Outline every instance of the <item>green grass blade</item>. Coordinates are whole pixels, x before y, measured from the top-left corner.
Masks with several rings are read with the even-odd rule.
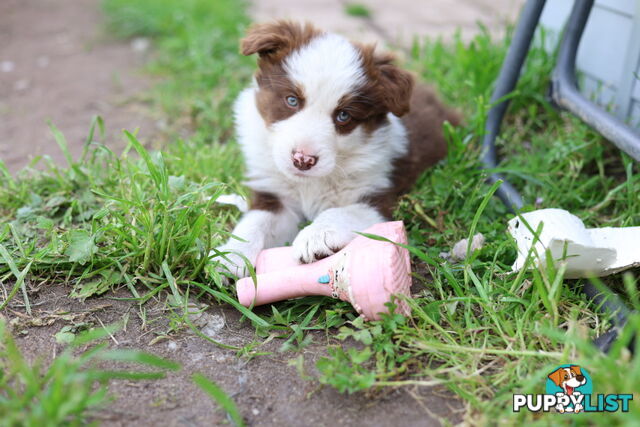
[[[16,282],[7,297],[7,299],[0,304],[0,310],[4,309],[20,288],[22,291],[26,310],[29,315],[31,315],[31,308],[29,299],[27,293],[25,282],[25,278],[31,268],[33,261],[29,262],[21,272],[8,252],[4,245],[0,244],[0,255],[8,265],[16,280]]]
[[[126,349],[117,349],[103,352],[99,355],[99,359],[126,362],[133,362],[167,370],[176,371],[181,369],[181,365],[173,361],[159,357],[149,353],[136,350]]]
[[[73,159],[68,147],[68,143],[66,139],[60,130],[48,119],[47,123],[53,135],[56,142],[60,148],[66,160],[69,167],[72,167],[74,163]]]
[[[470,229],[469,228],[468,241],[466,255],[466,260],[468,260],[470,256],[471,252],[471,248],[473,237],[477,228],[478,223],[482,214],[486,208],[493,195],[501,185],[503,181],[498,179],[490,188],[488,192],[486,193],[473,218]]]
[[[235,403],[217,384],[198,373],[197,373],[192,376],[192,381],[203,390],[223,408],[237,427],[242,427],[246,425]]]
[[[263,327],[267,327],[272,326],[266,321],[258,316],[250,310],[243,306],[236,300],[225,294],[219,291],[217,291],[205,285],[196,282],[192,283],[192,284],[202,289],[213,296],[224,301],[228,303],[241,312],[244,316],[248,318],[254,322],[258,325]]]

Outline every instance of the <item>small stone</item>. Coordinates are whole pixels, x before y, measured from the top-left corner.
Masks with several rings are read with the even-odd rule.
[[[15,68],[15,63],[11,61],[3,61],[1,62],[0,63],[0,70],[3,72],[7,73],[12,72]]]
[[[224,318],[219,315],[213,315],[207,314],[206,319],[207,317],[207,323],[202,329],[202,333],[206,335],[211,338],[216,337],[220,331],[224,328],[225,324]]]
[[[252,410],[252,414],[255,416],[257,416],[261,413],[260,412],[257,408],[253,408]]]
[[[176,350],[178,346],[177,346],[176,342],[172,341],[168,342],[167,346],[169,350],[174,351]]]
[[[134,39],[133,39],[131,43],[131,47],[134,52],[144,52],[149,49],[150,43],[149,39],[143,37],[139,37]]]
[[[190,301],[187,308],[187,312],[189,319],[196,327],[201,328],[205,326],[208,322],[208,318],[209,314],[205,312],[208,307],[206,304],[201,304],[194,302]]]
[[[463,239],[458,242],[453,247],[450,255],[453,260],[457,261],[461,261],[465,259],[467,255],[468,239]],[[481,233],[477,233],[477,234],[473,236],[470,249],[470,254],[477,250],[481,249],[485,241],[484,237]]]
[[[213,356],[212,355],[212,359],[216,361],[218,363],[225,363],[229,361],[229,357],[224,354],[217,354]]]

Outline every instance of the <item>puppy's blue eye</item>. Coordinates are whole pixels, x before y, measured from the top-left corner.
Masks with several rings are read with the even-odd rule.
[[[287,104],[291,107],[296,107],[299,105],[299,101],[297,97],[293,96],[290,96],[286,97],[286,99]]]
[[[336,116],[336,119],[338,122],[343,124],[348,122],[351,118],[350,114],[347,112],[343,110],[342,110],[338,112]]]

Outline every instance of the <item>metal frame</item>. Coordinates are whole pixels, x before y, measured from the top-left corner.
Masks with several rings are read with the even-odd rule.
[[[571,112],[637,161],[640,161],[640,134],[609,113],[586,98],[578,91],[575,65],[577,52],[594,0],[575,0],[560,46],[557,61],[552,75],[551,96],[556,106]],[[491,100],[492,106],[488,114],[482,146],[483,150],[482,162],[485,169],[495,169],[498,163],[495,144],[503,117],[510,102],[503,98],[513,91],[516,85],[524,62],[526,58],[546,0],[527,0],[514,33],[512,41],[499,74]],[[592,282],[587,281],[584,285],[583,292],[598,305],[601,311],[615,313],[613,318],[614,326],[595,340],[594,344],[604,352],[608,351],[626,323],[630,311],[617,295],[607,288],[601,293]],[[496,194],[513,213],[524,206],[519,192],[499,174],[493,173],[488,178],[489,182],[503,181]]]
[[[577,84],[575,63],[578,47],[594,2],[594,0],[577,0],[574,4],[560,47],[556,66],[552,76],[552,97],[556,105],[571,112],[637,161],[640,161],[640,133],[628,126],[619,119],[587,99],[578,89]]]

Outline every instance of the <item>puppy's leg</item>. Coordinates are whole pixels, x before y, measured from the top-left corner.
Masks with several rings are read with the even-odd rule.
[[[375,208],[363,203],[359,203],[338,208],[331,208],[324,211],[317,216],[313,223],[303,229],[294,240],[293,245],[295,256],[303,262],[308,263],[326,257],[340,250],[356,237],[355,232],[360,232],[379,222],[383,222],[384,218]]]
[[[238,277],[245,277],[248,273],[243,255],[254,266],[258,255],[265,248],[284,245],[288,241],[292,240],[297,230],[300,219],[296,214],[285,209],[276,212],[257,210],[252,210],[244,214],[234,229],[232,234],[240,239],[231,238],[222,246],[217,248],[217,252],[226,252],[225,258],[216,256],[215,260],[220,262],[230,272]],[[214,251],[209,255],[215,255]]]

